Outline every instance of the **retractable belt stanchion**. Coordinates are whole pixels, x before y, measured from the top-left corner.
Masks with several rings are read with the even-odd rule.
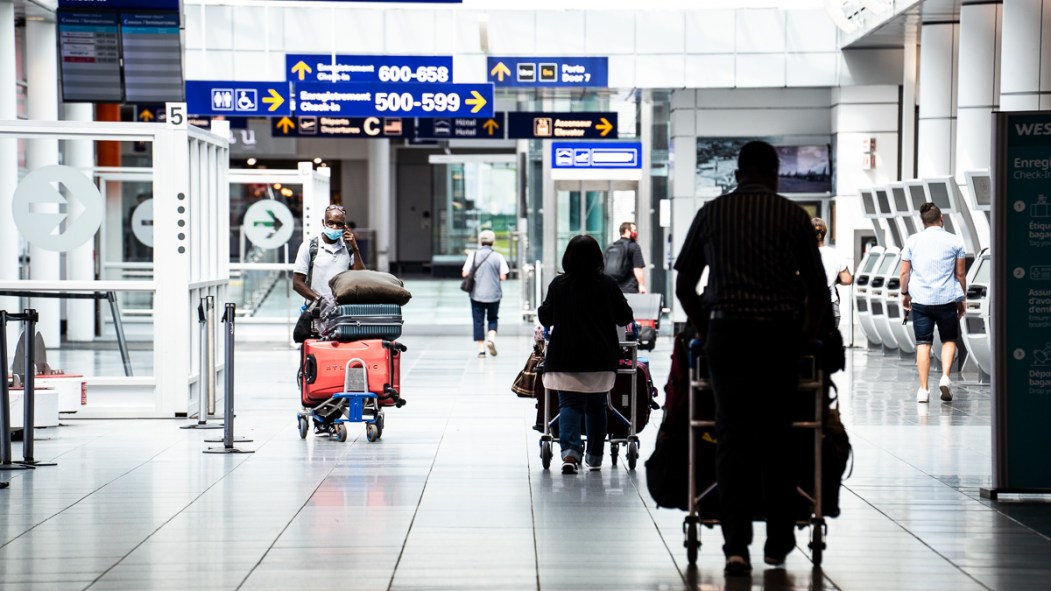
[[[36,373],[35,352],[35,339],[38,316],[37,311],[33,309],[25,309],[23,315],[23,321],[25,325],[23,345],[25,351],[23,384],[24,392],[23,459],[22,464],[34,466],[53,466],[57,463],[49,462],[38,462],[34,457],[35,400],[35,377]]]
[[[196,424],[182,426],[181,429],[222,429],[222,424],[208,424],[209,399],[214,397],[215,385],[215,362],[214,351],[210,350],[214,347],[214,296],[201,297],[198,309],[198,317],[201,330],[200,339],[200,367],[198,380],[199,402],[198,420]]]
[[[10,414],[10,392],[8,382],[8,354],[6,334],[8,318],[12,316],[5,311],[0,309],[0,471],[23,470],[33,468],[30,466],[12,463],[11,427]]]
[[[225,325],[224,353],[225,357],[224,378],[224,436],[222,440],[205,440],[215,442],[222,442],[224,447],[210,447],[202,453],[214,454],[255,453],[251,450],[242,450],[234,447],[234,332],[236,305],[232,303],[226,303],[222,321]],[[240,438],[236,441],[250,441],[252,440]]]

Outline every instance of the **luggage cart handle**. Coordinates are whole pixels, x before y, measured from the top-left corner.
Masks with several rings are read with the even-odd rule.
[[[346,392],[350,392],[350,370],[354,368],[353,364],[358,364],[362,368],[364,385],[361,393],[368,393],[368,371],[365,362],[360,358],[355,357],[348,360],[345,367],[345,375],[343,391]]]

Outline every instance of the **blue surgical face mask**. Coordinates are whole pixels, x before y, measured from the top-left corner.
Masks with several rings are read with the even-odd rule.
[[[330,229],[326,228],[323,232],[324,232],[325,236],[334,241],[339,239],[343,234],[343,230],[339,229]]]

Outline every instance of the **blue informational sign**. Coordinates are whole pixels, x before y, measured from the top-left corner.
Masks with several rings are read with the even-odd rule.
[[[505,139],[505,130],[506,112],[497,112],[493,117],[477,118],[460,117],[456,118],[422,118],[416,120],[416,129],[415,138],[420,139]]]
[[[530,87],[582,87],[603,88],[608,87],[608,57],[489,57],[487,65],[488,80],[499,86]]]
[[[510,112],[508,116],[508,138],[513,139],[618,139],[617,128],[618,118],[615,112],[566,112],[562,113],[540,112]]]
[[[284,117],[271,119],[271,137],[358,138],[413,138],[413,119],[396,117],[374,117],[302,116],[300,117]]]
[[[165,11],[180,11],[179,0],[59,0],[58,9],[104,9],[108,10],[119,9],[139,9]]]
[[[396,84],[375,82],[377,83],[295,83],[296,114],[301,116],[318,115],[353,117],[491,117],[493,113],[493,84]]]
[[[290,86],[288,82],[201,81],[186,81],[186,96],[187,108],[190,115],[218,115],[243,117],[252,116],[275,117],[291,115]]]
[[[640,142],[552,142],[552,168],[561,169],[637,169],[642,167],[642,146]]]
[[[378,82],[401,83],[452,83],[452,56],[396,56],[305,54],[286,54],[286,76],[289,81],[298,82]]]

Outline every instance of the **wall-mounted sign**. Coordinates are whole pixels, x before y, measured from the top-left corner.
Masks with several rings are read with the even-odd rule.
[[[58,9],[76,8],[105,9],[111,10],[116,9],[146,9],[162,11],[177,11],[180,9],[179,0],[58,0]]]
[[[285,117],[271,119],[271,129],[272,137],[307,137],[330,138],[411,138],[413,134],[413,119],[394,117],[343,117],[321,116],[300,116],[298,117]]]
[[[497,112],[494,117],[480,118],[421,118],[416,120],[416,129],[415,138],[420,139],[505,139],[505,130],[506,112]]]
[[[642,167],[642,149],[641,142],[552,142],[552,168],[571,169],[637,169]]]
[[[574,139],[617,139],[617,114],[612,112],[547,113],[543,112],[510,112],[508,116],[508,137],[512,139],[545,139],[549,138]]]
[[[52,165],[39,168],[26,175],[18,185],[13,196],[12,215],[16,226],[27,241],[42,249],[61,252],[73,250],[91,240],[101,225],[104,211],[104,201],[95,184],[81,171],[73,167],[61,165]]]
[[[352,117],[491,117],[493,113],[493,86],[489,84],[401,84],[379,83],[295,83],[296,114],[301,116],[312,115],[326,115]]]
[[[63,100],[67,102],[96,101],[121,102],[123,98],[121,76],[118,17],[116,13],[94,12],[70,12],[60,11],[57,17],[61,67]]]
[[[182,70],[182,51],[178,12],[162,13],[121,13],[121,37],[124,73],[124,93],[126,102],[182,102],[184,97],[184,90]]]
[[[197,81],[186,81],[186,100],[190,115],[256,116],[275,117],[291,115],[290,98],[290,84],[286,82]]]
[[[499,86],[554,87],[584,87],[601,88],[608,87],[608,58],[604,57],[489,57],[487,61],[487,75],[489,81]]]
[[[452,56],[389,56],[330,54],[286,54],[286,76],[289,81],[298,82],[374,82],[397,83],[452,83]]]

